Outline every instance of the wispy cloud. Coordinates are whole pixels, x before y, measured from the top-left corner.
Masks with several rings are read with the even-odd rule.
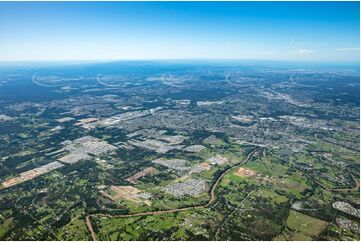
[[[336,51],[360,51],[360,48],[337,48]]]
[[[297,51],[299,55],[307,55],[311,54],[315,52],[315,50],[311,49],[298,49],[298,51]]]
[[[290,43],[290,47],[295,50],[292,52],[301,56],[308,55],[309,55],[315,52],[315,50],[314,49],[310,49],[300,48],[295,45],[294,40],[295,39],[291,39]]]

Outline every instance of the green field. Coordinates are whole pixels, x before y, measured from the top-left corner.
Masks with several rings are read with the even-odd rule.
[[[319,235],[321,231],[325,229],[328,224],[327,222],[316,218],[311,217],[293,210],[291,210],[286,222],[287,226],[287,231],[273,239],[276,240],[312,240],[317,239],[317,235]]]

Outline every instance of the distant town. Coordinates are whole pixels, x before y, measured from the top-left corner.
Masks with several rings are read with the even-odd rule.
[[[245,65],[241,63],[220,63],[116,62],[101,64],[82,64],[75,69],[70,66],[36,67],[25,69],[0,69],[0,239],[5,240],[359,240],[359,205],[360,155],[359,139],[359,68],[354,66],[343,66],[336,69],[316,66],[310,68],[299,65]]]

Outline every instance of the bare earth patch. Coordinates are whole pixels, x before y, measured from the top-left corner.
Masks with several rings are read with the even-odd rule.
[[[136,195],[139,195],[137,194],[144,192],[132,186],[115,186],[113,185],[110,187],[112,195],[107,192],[103,190],[99,192],[106,197],[107,197],[116,202],[117,202],[122,199],[138,204],[143,202],[144,203],[149,206],[151,205],[151,201],[147,199],[142,199]]]
[[[243,177],[246,176],[252,176],[256,175],[256,172],[254,170],[248,169],[241,167],[236,173],[235,171],[235,175]]]

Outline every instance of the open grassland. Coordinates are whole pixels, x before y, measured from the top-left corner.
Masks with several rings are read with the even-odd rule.
[[[325,229],[328,224],[327,222],[316,218],[311,217],[293,210],[291,210],[289,216],[286,221],[287,229],[284,233],[274,239],[277,240],[310,240],[317,239],[317,235],[321,234],[321,231]]]

